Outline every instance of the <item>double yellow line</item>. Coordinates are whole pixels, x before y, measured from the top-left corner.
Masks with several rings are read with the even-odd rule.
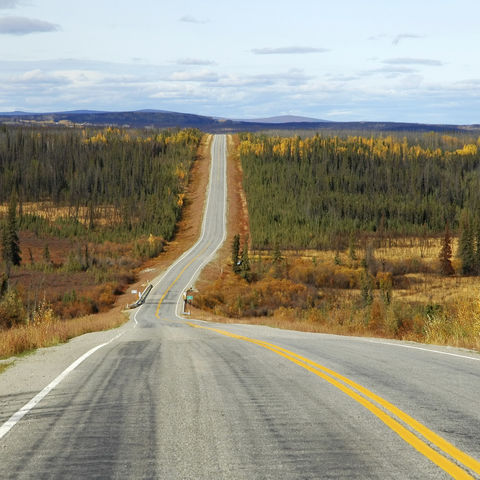
[[[164,292],[157,306],[155,314],[156,318],[160,319],[160,314],[159,314],[161,306],[164,300],[168,293],[175,284],[183,274],[188,267],[200,256],[206,251],[211,244],[211,242],[210,242],[194,257],[193,257],[191,261],[187,263],[177,276]]]
[[[219,329],[203,326],[188,322],[191,327],[209,330],[225,336],[255,344],[271,351],[306,369],[331,384],[362,405],[376,416],[404,440],[454,478],[459,479],[473,479],[472,475],[451,460],[454,460],[476,474],[480,475],[480,462],[471,457],[425,426],[389,402],[357,383],[321,365],[291,351],[267,342],[235,334]],[[400,420],[412,430],[408,429],[397,420]],[[426,441],[435,446],[438,450],[432,448]]]

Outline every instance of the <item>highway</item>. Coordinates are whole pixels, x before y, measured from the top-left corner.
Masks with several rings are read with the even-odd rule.
[[[42,350],[19,360],[0,377],[0,479],[63,479],[67,478],[134,479],[321,479],[325,478],[408,479],[480,478],[480,355],[470,351],[402,342],[286,331],[259,326],[206,323],[181,315],[181,296],[225,239],[226,179],[226,138],[218,135],[213,140],[211,175],[202,233],[198,242],[154,282],[154,288],[144,305],[135,310],[130,321],[119,329],[81,336],[64,345]]]

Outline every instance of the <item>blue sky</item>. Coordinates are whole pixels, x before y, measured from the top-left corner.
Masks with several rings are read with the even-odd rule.
[[[0,0],[0,110],[55,111],[79,109],[126,110],[152,108],[234,118],[248,118],[294,114],[339,121],[396,121],[463,124],[480,123],[480,62],[478,58],[480,5],[479,0],[404,0],[400,2],[369,0],[295,0],[222,0],[135,0]]]

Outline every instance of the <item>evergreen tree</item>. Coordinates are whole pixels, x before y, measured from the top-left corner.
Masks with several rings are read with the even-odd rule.
[[[240,236],[241,235],[237,234],[233,237],[232,246],[232,267],[233,271],[237,274],[240,273],[239,257],[240,245]]]
[[[474,238],[472,222],[469,212],[465,211],[462,214],[460,221],[461,232],[459,242],[458,255],[462,262],[462,274],[467,275],[473,274],[475,271],[475,255]]]
[[[9,203],[7,218],[2,234],[2,257],[7,267],[7,271],[9,271],[11,266],[19,266],[21,262],[21,252],[19,244],[19,240],[17,230],[16,207],[16,201],[13,195]]]
[[[8,278],[6,274],[4,273],[3,272],[0,276],[0,299],[5,295],[8,289]]]
[[[374,295],[373,291],[374,287],[374,279],[366,268],[362,273],[360,280],[360,292],[364,307],[373,304]]]
[[[439,255],[440,265],[440,269],[442,274],[448,276],[455,274],[451,261],[452,255],[452,240],[449,228],[448,222],[447,221],[444,237],[442,243],[442,248]]]
[[[48,244],[46,244],[43,251],[43,257],[45,265],[50,266],[52,263],[51,257]]]
[[[276,241],[274,248],[272,258],[272,262],[275,264],[279,263],[283,260],[279,246],[279,245]]]
[[[249,282],[251,281],[251,272],[249,256],[248,251],[248,234],[245,238],[245,239],[241,255],[241,263],[240,268],[241,272],[240,272],[242,277]]]

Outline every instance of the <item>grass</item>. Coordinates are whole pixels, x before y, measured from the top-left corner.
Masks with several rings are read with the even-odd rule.
[[[51,222],[61,219],[69,220],[75,217],[83,226],[88,226],[90,212],[89,208],[84,206],[74,207],[56,206],[53,202],[47,201],[42,202],[23,202],[22,209],[23,214],[36,216]],[[110,226],[121,223],[122,219],[121,214],[114,206],[110,205],[99,206],[95,210],[95,223],[99,226]],[[4,203],[0,205],[0,216],[5,216],[8,210],[8,204]]]
[[[480,350],[480,277],[465,277],[458,274],[451,277],[444,277],[439,272],[438,254],[440,250],[440,240],[436,238],[405,238],[396,240],[394,244],[375,249],[373,267],[367,275],[360,259],[365,258],[365,250],[357,248],[355,261],[351,259],[348,251],[282,251],[283,263],[274,265],[269,252],[251,252],[251,263],[255,281],[248,283],[233,274],[229,261],[225,256],[224,265],[215,278],[201,284],[195,299],[197,310],[192,313],[208,320],[261,324],[279,328],[347,335],[382,337],[461,347]],[[455,258],[453,262],[456,271],[460,271],[460,262]],[[365,294],[366,284],[369,292]]]
[[[13,360],[12,362],[0,363],[0,374],[1,374],[7,369],[14,364]]]
[[[7,330],[0,331],[0,359],[7,358],[32,351],[39,348],[52,346],[66,342],[72,338],[87,333],[112,329],[118,327],[127,322],[129,318],[127,314],[112,313],[111,315],[92,315],[80,318],[65,320],[61,320],[55,319],[39,323],[17,326]]]

